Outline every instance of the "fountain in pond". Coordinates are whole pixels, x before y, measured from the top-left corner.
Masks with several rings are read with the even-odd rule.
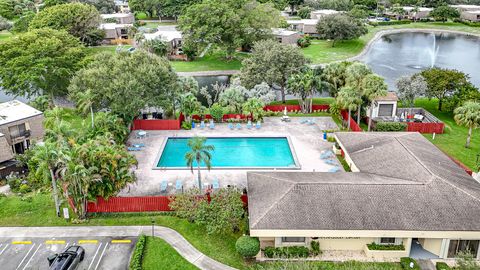
[[[429,51],[430,57],[430,68],[432,68],[436,65],[435,64],[437,57],[439,49],[439,45],[437,48],[436,39],[436,35],[433,33],[432,32],[433,40],[432,49],[431,47]]]

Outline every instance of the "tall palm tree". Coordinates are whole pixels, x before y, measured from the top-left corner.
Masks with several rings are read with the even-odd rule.
[[[321,89],[322,83],[321,79],[317,72],[310,68],[305,68],[302,72],[294,74],[289,78],[288,83],[288,87],[289,91],[293,94],[299,95],[301,99],[300,103],[301,107],[303,113],[310,113],[312,110],[313,101],[313,97],[314,93]]]
[[[346,76],[345,80],[345,84],[354,88],[358,91],[360,96],[364,96],[365,91],[363,87],[364,86],[363,82],[368,75],[373,74],[370,68],[364,64],[359,62],[355,62],[346,68],[345,72]],[[357,122],[360,123],[361,115],[361,104],[359,104],[357,111]]]
[[[370,102],[369,114],[368,125],[368,131],[372,130],[371,129],[372,118],[374,103],[375,99],[380,98],[378,97],[386,96],[388,92],[387,91],[388,88],[383,78],[375,74],[368,74],[364,79],[362,83],[363,94]]]
[[[205,137],[198,137],[196,136],[192,138],[186,143],[191,150],[185,154],[185,158],[187,163],[187,166],[190,167],[192,174],[194,169],[194,162],[197,166],[198,176],[198,184],[200,190],[202,188],[201,181],[201,173],[200,168],[202,161],[209,171],[211,167],[211,151],[214,151],[214,145],[205,145],[206,139]]]
[[[91,124],[93,129],[94,127],[94,114],[93,107],[94,103],[92,91],[89,89],[85,92],[81,92],[77,93],[76,99],[77,103],[77,108],[82,112],[85,114],[90,111],[91,117]]]
[[[362,101],[361,97],[356,89],[355,88],[346,86],[346,87],[341,88],[337,96],[337,102],[340,106],[343,109],[347,109],[348,111],[348,128],[350,131],[351,125],[350,126],[351,119],[351,111],[353,110],[357,110]]]
[[[466,101],[462,106],[455,109],[454,112],[454,118],[457,124],[464,126],[469,128],[468,134],[465,146],[466,148],[470,147],[471,138],[473,129],[480,127],[480,103],[475,101]]]

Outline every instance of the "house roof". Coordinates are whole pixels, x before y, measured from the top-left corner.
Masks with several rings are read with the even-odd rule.
[[[422,12],[431,11],[434,9],[432,8],[422,7],[418,7],[418,11]],[[414,10],[417,7],[409,6],[405,6],[401,8],[405,9],[404,10],[409,12]]]
[[[284,29],[280,28],[273,28],[272,31],[273,35],[280,36],[289,36],[293,35],[298,34],[298,32]]]
[[[310,13],[314,14],[323,15],[328,15],[340,13],[340,12],[336,10],[327,9],[324,9],[320,10],[315,10]]]
[[[335,173],[317,172],[247,172],[248,184],[250,228],[254,230],[393,230],[436,231],[480,231],[480,185],[437,148],[418,133],[399,133],[335,133],[338,141],[360,171]]]
[[[0,103],[0,125],[2,125],[24,119],[43,114],[42,112],[20,101],[16,100],[12,100],[4,103]]]
[[[111,30],[119,28],[128,28],[134,26],[131,24],[126,24],[108,23],[103,23],[105,24],[100,24],[100,29]]]
[[[388,92],[386,96],[379,97],[374,100],[381,101],[398,101],[399,98],[398,97],[396,93],[394,92]]]
[[[158,30],[157,32],[151,33],[145,33],[144,36],[145,40],[150,40],[160,38],[165,41],[170,42],[175,39],[182,39],[182,34],[180,31],[174,30]]]
[[[287,23],[290,24],[297,24],[312,25],[316,25],[318,23],[318,19],[302,19],[300,20],[287,20]]]
[[[131,17],[134,15],[131,13],[114,13],[112,14],[101,14],[101,16],[103,19],[116,18],[124,18]]]

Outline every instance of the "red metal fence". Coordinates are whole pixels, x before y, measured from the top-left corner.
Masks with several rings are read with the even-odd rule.
[[[100,213],[123,212],[161,212],[172,211],[169,206],[171,196],[148,196],[144,197],[113,197],[107,200],[100,198],[97,199],[97,202],[89,202],[87,206],[87,212],[92,213]],[[245,205],[248,205],[248,199],[247,195],[243,194],[241,198]]]
[[[425,123],[407,122],[407,131],[410,132],[430,133],[434,133],[441,134],[444,132],[444,123]]]
[[[268,106],[264,106],[264,110],[267,111],[281,112],[282,110],[283,112],[286,107],[288,112],[295,111],[299,111],[301,110],[300,105],[266,105]],[[330,106],[327,104],[319,104],[315,105],[312,105],[312,109],[313,111],[324,110],[329,110]]]
[[[173,120],[155,119],[149,119],[145,120],[141,119],[135,119],[132,126],[132,130],[179,130],[181,126],[181,122],[180,119]]]
[[[355,132],[359,132],[363,131],[353,118],[354,117],[350,117],[350,127],[351,131]],[[342,110],[341,113],[342,118],[346,121],[348,121],[348,112],[344,110]]]

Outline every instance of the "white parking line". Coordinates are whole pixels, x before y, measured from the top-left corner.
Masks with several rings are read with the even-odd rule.
[[[88,268],[88,270],[90,270],[90,269],[92,265],[95,260],[96,256],[97,256],[98,252],[103,244],[104,243],[100,243],[100,244],[97,249],[93,258]]]
[[[31,261],[32,259],[38,251],[42,245],[43,244],[40,244],[32,255],[25,265],[23,269],[24,270],[25,270]]]
[[[20,263],[17,267],[16,270],[18,270],[21,266],[30,253],[34,247],[35,247],[36,243],[34,243],[29,250]]]
[[[97,270],[100,263],[109,244],[108,242],[107,242],[99,259],[98,260],[97,264],[95,268],[95,270]]]
[[[10,244],[6,244],[4,248],[0,251],[0,255],[2,255],[5,251],[9,245]]]

